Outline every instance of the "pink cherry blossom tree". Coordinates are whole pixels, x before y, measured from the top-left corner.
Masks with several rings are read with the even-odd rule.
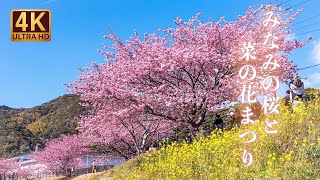
[[[11,160],[0,160],[0,174],[11,174],[15,172],[13,171],[19,168],[19,164],[15,161]]]
[[[36,177],[36,175],[43,173],[45,173],[45,171],[44,167],[38,164],[33,165],[29,165],[25,167],[20,165],[18,161],[8,159],[10,160],[0,160],[0,174],[11,175],[11,176],[16,175],[21,178],[25,178]]]
[[[111,105],[101,109],[97,108],[93,108],[90,115],[83,117],[80,123],[80,130],[83,136],[91,140],[89,140],[87,145],[92,147],[99,152],[111,155],[109,156],[117,155],[122,157],[128,159],[135,155],[145,152],[150,145],[157,139],[157,132],[166,128],[171,127],[170,123],[165,122],[161,122],[161,119],[145,113],[145,109],[135,100],[129,97],[119,99],[116,97],[109,97],[109,99],[105,99],[105,102],[99,101]],[[97,104],[94,106],[101,106]],[[93,129],[93,124],[95,124]]]
[[[37,177],[46,173],[50,172],[46,167],[44,164],[40,164],[36,163],[38,164],[26,165],[28,166],[22,166],[16,169],[15,172],[21,180],[22,179],[31,179]]]
[[[134,36],[125,42],[114,34],[106,35],[104,37],[114,42],[112,46],[99,51],[106,57],[106,63],[98,65],[94,62],[92,67],[85,67],[77,80],[69,85],[70,91],[79,95],[84,102],[84,106],[93,108],[88,115],[81,118],[80,131],[87,137],[91,138],[93,142],[105,145],[121,154],[121,148],[127,146],[131,153],[138,154],[144,151],[148,144],[156,139],[156,134],[168,128],[184,124],[197,132],[207,117],[211,115],[223,104],[238,100],[240,90],[239,85],[241,81],[237,75],[240,67],[247,63],[242,59],[244,44],[254,44],[255,50],[255,60],[249,63],[255,67],[257,78],[253,83],[253,87],[260,87],[262,78],[269,76],[277,76],[282,82],[290,78],[297,69],[289,60],[289,55],[295,49],[303,46],[306,43],[295,40],[289,42],[287,37],[291,34],[290,23],[296,18],[300,11],[294,14],[278,12],[276,7],[268,6],[266,9],[262,7],[256,10],[249,8],[245,14],[234,21],[226,21],[223,17],[216,22],[212,21],[204,22],[200,21],[198,14],[189,21],[184,22],[181,18],[177,18],[175,27],[162,30],[158,33],[140,36],[136,31]],[[267,54],[273,54],[280,67],[275,71],[265,71],[261,68],[266,60]],[[274,15],[279,21],[277,28],[266,29],[263,23],[267,11],[274,11]],[[277,38],[278,49],[269,49],[262,40],[271,31]]]
[[[64,136],[60,138],[49,141],[46,145],[44,151],[35,152],[36,157],[35,158],[39,164],[42,164],[46,166],[48,171],[55,172],[65,172],[71,168],[79,168],[84,167],[80,158],[91,151],[86,147],[86,143],[84,139],[76,135],[71,136]]]

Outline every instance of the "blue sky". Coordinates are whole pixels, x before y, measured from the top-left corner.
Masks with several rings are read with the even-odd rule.
[[[185,20],[190,18],[198,12],[202,12],[201,20],[205,21],[212,17],[218,20],[222,15],[228,20],[234,20],[239,14],[243,14],[250,5],[256,6],[267,1],[259,0],[176,0],[138,0],[134,1],[124,0],[86,1],[66,0],[34,0],[30,1],[22,0],[3,0],[0,7],[0,75],[1,79],[0,94],[0,105],[5,105],[16,108],[36,106],[69,92],[65,90],[65,84],[75,80],[79,74],[77,68],[87,66],[93,61],[101,63],[104,58],[96,51],[106,42],[102,37],[102,33],[108,33],[107,27],[124,39],[128,39],[136,29],[140,34],[145,32],[149,33],[154,32],[159,28],[165,28],[174,26],[173,20],[180,16]],[[10,41],[10,13],[11,9],[50,9],[52,13],[52,41],[47,43],[15,43]],[[301,67],[312,65],[320,62],[320,31],[309,34],[315,39],[301,50],[297,50],[295,55],[290,58]],[[293,9],[305,8],[297,22],[319,14],[320,0],[312,0]],[[308,78],[306,85],[311,84],[319,88],[320,82],[320,68],[316,67],[305,71],[301,71],[301,75]],[[299,30],[296,34],[320,28],[320,24]],[[310,21],[295,26],[296,28],[320,21],[320,16]],[[292,0],[285,5],[297,5],[305,0]],[[301,40],[309,35],[297,35]],[[280,90],[281,95],[286,89],[284,85]]]

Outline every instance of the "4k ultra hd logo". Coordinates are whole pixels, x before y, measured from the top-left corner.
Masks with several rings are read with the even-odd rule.
[[[11,40],[15,42],[46,42],[51,40],[51,11],[49,10],[40,10],[20,9],[16,9],[11,11]]]

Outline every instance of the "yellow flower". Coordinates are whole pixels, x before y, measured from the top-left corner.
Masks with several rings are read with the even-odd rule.
[[[271,166],[272,164],[273,163],[269,161],[268,160],[267,165]]]
[[[278,123],[277,130],[283,133],[279,133],[274,136],[264,133],[265,122],[262,118],[260,122],[250,126],[242,126],[241,129],[234,129],[230,131],[225,131],[221,136],[214,133],[208,137],[203,137],[199,136],[199,140],[195,140],[192,144],[185,143],[166,146],[162,150],[147,156],[148,160],[140,165],[136,171],[128,171],[128,175],[120,175],[125,177],[115,179],[171,179],[175,180],[180,179],[238,179],[238,177],[244,177],[241,179],[296,179],[303,174],[316,171],[312,162],[305,160],[306,153],[305,148],[309,146],[314,146],[320,143],[320,138],[316,132],[320,127],[320,104],[320,99],[316,102],[312,102],[308,104],[308,108],[302,107],[296,108],[293,113],[281,106],[279,115],[266,115],[269,120],[273,119],[277,119]],[[248,144],[244,144],[238,135],[250,130],[254,131],[259,139],[256,143]],[[253,154],[253,163],[250,168],[245,168],[245,163],[242,162],[243,154],[244,149]],[[311,123],[309,117],[311,113],[314,117]],[[288,169],[297,169],[297,171],[288,171]],[[283,138],[287,143],[280,143]],[[258,174],[253,174],[252,171],[259,172]],[[288,152],[283,154],[280,150]],[[299,121],[304,122],[299,125]]]
[[[291,150],[290,153],[291,154],[293,154],[295,152]]]
[[[286,156],[285,154],[285,158],[288,160],[291,160],[291,154],[287,154]]]

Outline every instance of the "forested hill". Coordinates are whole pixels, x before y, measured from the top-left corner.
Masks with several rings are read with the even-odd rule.
[[[16,109],[5,106],[0,106],[0,158],[15,156],[33,151],[37,143],[42,145],[49,139],[58,137],[62,134],[73,134],[77,133],[76,129],[78,116],[86,111],[79,103],[80,101],[77,95],[68,94],[57,98],[47,103],[31,108],[24,108]]]

